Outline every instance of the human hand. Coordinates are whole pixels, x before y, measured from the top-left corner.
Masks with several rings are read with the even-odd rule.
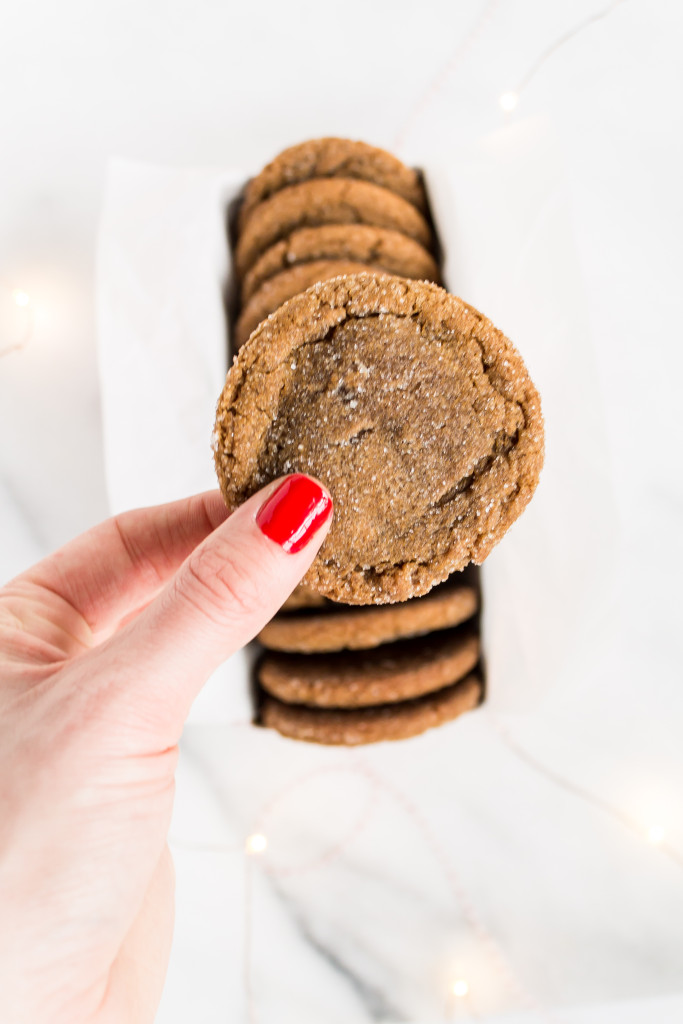
[[[125,513],[84,534],[0,590],[0,1019],[7,1024],[151,1023],[162,991],[173,927],[173,868],[166,841],[172,806],[178,741],[191,703],[212,670],[261,630],[309,567],[330,525],[332,506],[328,493],[308,478],[298,475],[270,485],[228,517],[219,492],[210,492],[173,504]]]

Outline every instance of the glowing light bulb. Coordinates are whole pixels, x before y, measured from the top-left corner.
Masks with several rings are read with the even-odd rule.
[[[262,834],[256,833],[248,836],[246,843],[246,851],[250,854],[259,854],[264,852],[267,846],[267,838]]]
[[[29,303],[29,295],[25,291],[17,289],[13,294],[14,301],[16,305],[22,307],[26,307]]]
[[[665,831],[663,827],[659,825],[654,825],[647,828],[646,837],[648,842],[653,845],[658,845],[662,843],[665,837]]]
[[[519,98],[518,94],[512,91],[509,91],[502,94],[499,98],[499,104],[502,110],[506,112],[510,112],[514,110],[518,104]]]
[[[469,985],[465,979],[460,978],[455,980],[452,986],[453,994],[457,997],[461,998],[466,996],[469,991]]]

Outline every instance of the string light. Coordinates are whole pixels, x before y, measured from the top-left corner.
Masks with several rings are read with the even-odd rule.
[[[393,148],[399,150],[403,149],[407,140],[416,126],[422,122],[426,111],[442,91],[454,72],[460,67],[493,20],[493,16],[500,4],[500,0],[490,0],[472,29],[458,46],[450,59],[431,81],[412,108],[395,136]],[[625,0],[613,0],[610,4],[601,10],[587,17],[572,28],[563,33],[542,51],[528,70],[519,81],[515,89],[503,93],[498,99],[499,105],[504,112],[510,113],[517,107],[521,94],[545,63],[564,46],[589,27],[612,14]]]
[[[503,110],[512,110],[517,104],[518,98],[544,64],[565,45],[589,27],[608,16],[622,4],[625,0],[613,0],[607,7],[587,17],[575,26],[564,33],[552,43],[542,52],[517,85],[516,90],[504,94],[500,99]],[[502,101],[504,97],[514,97],[513,107],[503,107]]]
[[[499,98],[499,105],[504,112],[512,112],[516,107],[519,101],[519,96],[517,92],[511,91],[505,91]]]
[[[246,853],[253,855],[257,855],[263,853],[267,847],[267,839],[262,833],[254,833],[247,838],[246,845]]]
[[[37,311],[26,291],[19,288],[14,288],[11,284],[0,279],[0,358],[24,348],[31,339],[35,324]]]
[[[424,113],[435,99],[446,84],[454,71],[472,51],[475,45],[493,19],[494,14],[500,5],[500,0],[490,0],[473,27],[460,43],[451,57],[446,64],[430,82],[425,90],[418,98],[399,128],[394,140],[392,148],[401,151],[404,147],[407,139],[411,134],[416,125],[420,124]]]
[[[537,1013],[546,1024],[558,1024],[556,1018],[550,1014],[522,987],[506,957],[484,925],[462,886],[450,855],[450,850],[441,843],[419,808],[399,789],[366,763],[362,761],[351,765],[347,763],[322,769],[322,773],[359,774],[367,779],[372,788],[391,798],[406,812],[444,872],[455,901],[486,955],[490,971],[500,979],[521,1008]],[[257,1013],[252,982],[253,907],[252,893],[254,865],[253,856],[263,853],[269,844],[265,835],[258,830],[247,837],[243,847],[245,872],[244,931],[244,982],[249,1024],[257,1024]],[[306,864],[305,868],[317,867],[338,857],[367,822],[367,806],[357,823],[341,841],[331,847],[327,854]],[[261,823],[265,812],[273,812],[286,795],[297,790],[308,781],[318,778],[321,772],[317,770],[299,776],[277,793],[262,810],[257,820]],[[170,844],[193,849],[229,853],[236,852],[241,847],[219,844],[197,844],[175,839]],[[447,986],[450,999],[465,1000],[470,994],[470,985],[464,977],[458,976]],[[289,874],[292,868],[279,869],[276,865],[269,865],[268,872],[276,877]],[[244,725],[249,723],[230,723],[234,725]]]
[[[658,846],[661,853],[683,868],[683,853],[673,847],[670,842],[666,842],[666,830],[658,823],[645,828],[635,817],[630,816],[619,808],[591,791],[584,788],[541,762],[515,740],[500,720],[489,710],[488,715],[490,724],[501,739],[515,756],[548,781],[576,797],[606,813],[642,840],[643,836],[650,845]]]

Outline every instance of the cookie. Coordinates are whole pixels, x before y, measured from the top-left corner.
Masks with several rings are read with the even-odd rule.
[[[286,187],[266,199],[255,207],[238,238],[234,253],[236,270],[240,279],[265,250],[297,229],[328,224],[352,224],[359,223],[397,230],[419,242],[423,247],[430,248],[432,240],[430,227],[422,214],[406,200],[393,192],[369,182],[340,178],[320,178]]]
[[[317,608],[330,605],[329,600],[323,596],[311,590],[306,586],[300,583],[286,600],[282,606],[281,611],[286,612],[298,610],[305,608]]]
[[[335,606],[315,614],[310,612],[276,616],[263,628],[258,638],[263,645],[272,650],[305,653],[315,653],[372,648],[385,643],[458,625],[473,616],[477,609],[477,592],[472,586],[447,584],[434,590],[424,597],[399,604],[360,608],[342,608]]]
[[[349,604],[390,603],[421,595],[470,562],[481,563],[530,501],[543,463],[543,425],[539,396],[515,347],[485,316],[435,285],[382,275],[362,274],[323,282],[286,302],[254,332],[233,363],[218,404],[213,442],[217,474],[226,505],[232,510],[267,482],[294,471],[315,475],[331,490],[335,510],[331,528],[303,582],[319,593]]]
[[[323,138],[304,142],[284,150],[255,177],[247,185],[239,216],[239,231],[243,229],[253,210],[258,204],[282,188],[314,178],[339,177],[369,181],[396,193],[425,213],[427,209],[426,197],[419,174],[406,166],[392,154],[362,142],[336,138]]]
[[[475,634],[457,630],[387,645],[367,651],[346,652],[335,657],[268,653],[257,667],[257,678],[265,691],[286,703],[333,708],[376,706],[412,699],[444,688],[457,682],[474,669],[479,659],[479,639]]]
[[[319,260],[291,267],[265,281],[243,308],[235,325],[233,336],[233,346],[235,351],[244,343],[259,323],[288,299],[319,281],[323,281],[340,275],[357,273],[372,269],[363,263],[340,260]]]
[[[437,265],[433,257],[422,245],[398,231],[361,224],[334,224],[317,227],[299,229],[264,252],[247,272],[242,283],[242,303],[246,302],[266,280],[291,266],[321,259],[341,259],[361,262],[390,274],[439,283],[440,277]]]
[[[354,746],[383,741],[404,739],[418,735],[429,729],[443,724],[476,707],[482,696],[482,684],[477,676],[471,675],[453,686],[416,699],[382,707],[327,710],[290,705],[270,696],[264,697],[260,712],[260,721],[263,726],[274,729],[288,738],[328,745]]]

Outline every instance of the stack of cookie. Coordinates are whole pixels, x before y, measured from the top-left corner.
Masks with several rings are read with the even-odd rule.
[[[342,275],[374,270],[420,280],[440,281],[434,254],[435,246],[424,189],[419,175],[387,152],[359,142],[332,138],[309,141],[284,151],[247,185],[237,219],[234,255],[240,306],[233,333],[233,348],[238,350],[260,322],[288,299],[318,282]]]
[[[531,498],[542,464],[543,435],[538,396],[514,347],[484,316],[438,287],[437,249],[420,176],[386,152],[358,142],[324,138],[286,150],[249,183],[236,218],[233,245],[239,300],[232,331],[235,359],[218,406],[215,436],[216,469],[227,505],[233,508],[270,479],[297,470],[320,478],[334,496],[335,516],[331,530],[305,581],[258,637],[266,651],[256,665],[259,722],[293,738],[321,743],[351,745],[414,736],[479,704],[482,692],[478,619],[479,593],[477,567]]]
[[[354,608],[326,600],[322,607],[280,613],[262,630],[259,639],[267,650],[255,667],[260,689],[260,721],[290,737],[322,743],[352,745],[410,737],[453,718],[480,702],[481,680],[473,673],[480,660],[477,572],[471,566],[465,581],[459,576],[433,589],[428,595],[397,604]]]

